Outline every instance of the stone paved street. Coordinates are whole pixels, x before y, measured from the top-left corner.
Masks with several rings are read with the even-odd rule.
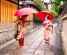
[[[22,48],[17,47],[17,43],[18,42],[14,41],[15,42],[10,45],[1,50],[0,51],[0,55],[54,55],[54,52],[52,51],[51,50],[47,44],[45,44],[44,39],[43,27],[41,27],[41,28],[36,30],[36,31],[31,33],[31,34],[25,36],[25,40],[24,47]]]

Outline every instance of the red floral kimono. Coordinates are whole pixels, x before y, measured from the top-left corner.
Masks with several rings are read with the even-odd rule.
[[[18,38],[20,48],[21,47],[25,46],[24,45],[24,36],[23,32],[20,32]]]

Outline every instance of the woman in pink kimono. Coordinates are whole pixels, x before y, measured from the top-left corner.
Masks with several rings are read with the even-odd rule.
[[[53,27],[52,22],[48,19],[46,18],[49,16],[46,16],[45,21],[43,23],[45,30],[44,29],[45,34],[44,32],[44,37],[45,43],[50,44],[50,39],[53,31]]]

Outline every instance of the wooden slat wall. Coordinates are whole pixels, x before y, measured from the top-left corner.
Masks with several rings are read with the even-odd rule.
[[[16,5],[5,0],[1,0],[1,23],[0,24],[8,24],[12,23],[16,20],[16,16],[14,16],[15,11],[16,13],[17,6]]]
[[[1,0],[0,1],[0,23],[1,21]]]

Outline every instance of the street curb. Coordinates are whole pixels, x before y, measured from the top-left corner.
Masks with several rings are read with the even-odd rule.
[[[0,45],[0,50],[11,44],[17,40],[13,39],[11,40],[6,43],[2,45]]]

